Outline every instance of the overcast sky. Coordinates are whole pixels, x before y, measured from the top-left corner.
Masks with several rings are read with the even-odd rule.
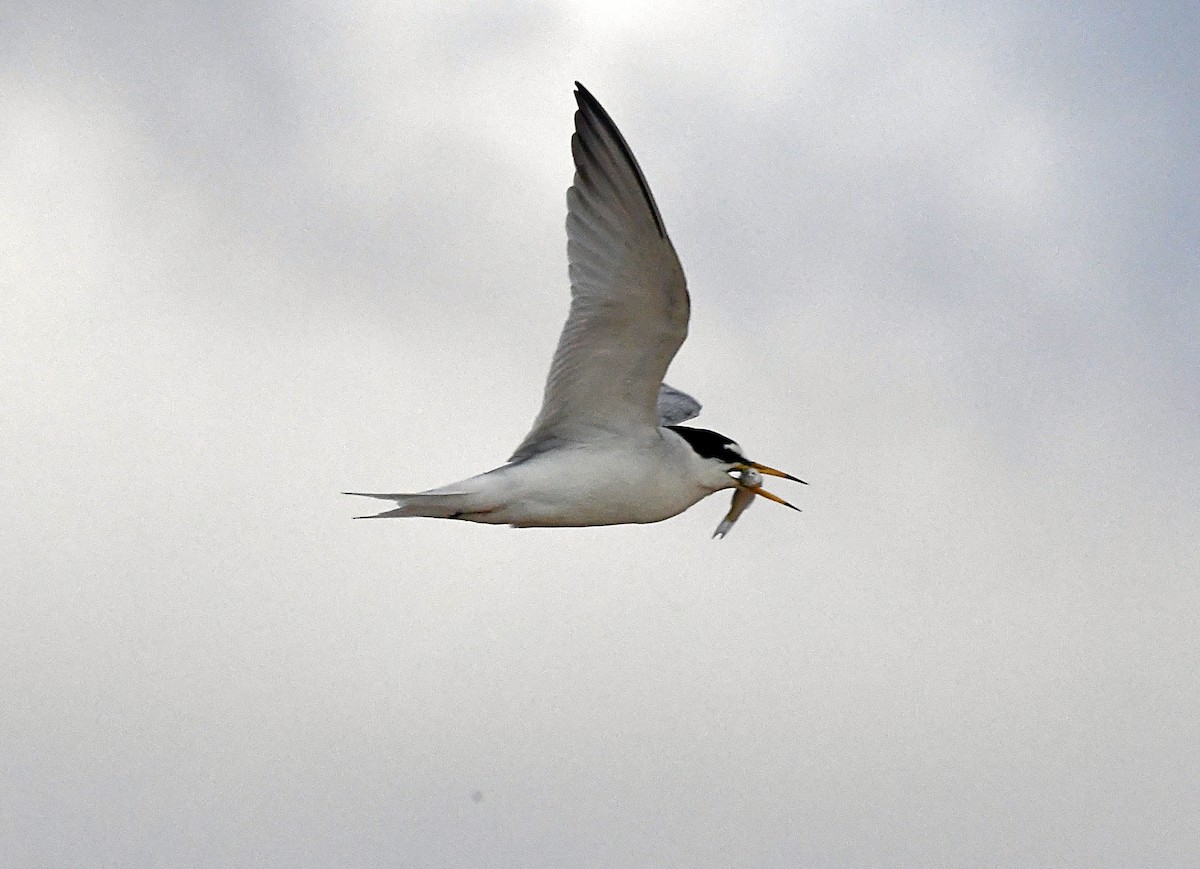
[[[0,784],[0,864],[16,865],[1100,866],[1195,865],[1200,856],[1200,317],[1197,13],[1186,4],[1014,4],[644,3],[217,3],[11,3],[0,18]],[[733,436],[752,457],[810,481],[775,486],[805,512],[758,503],[723,542],[708,539],[729,503],[722,494],[661,525],[526,531],[426,520],[352,523],[364,505],[338,491],[423,489],[500,465],[531,424],[568,299],[563,225],[575,78],[605,103],[641,161],[690,279],[693,327],[669,379],[706,403],[698,423]]]

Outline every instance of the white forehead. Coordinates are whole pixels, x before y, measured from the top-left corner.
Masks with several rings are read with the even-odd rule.
[[[744,457],[744,452],[738,443],[731,441],[727,443],[727,448],[735,453],[740,456]]]

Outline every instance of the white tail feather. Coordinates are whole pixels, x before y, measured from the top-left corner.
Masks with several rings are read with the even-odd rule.
[[[459,492],[436,492],[407,494],[401,493],[392,494],[348,492],[344,494],[394,501],[399,505],[394,509],[377,514],[359,516],[353,518],[391,518],[420,517],[473,520],[478,521],[492,508],[484,503],[478,494]]]

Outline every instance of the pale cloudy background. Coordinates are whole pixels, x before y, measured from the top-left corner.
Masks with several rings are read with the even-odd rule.
[[[1185,5],[992,4],[683,3],[16,3],[0,14],[0,570],[0,862],[4,865],[815,865],[1195,865],[1200,858],[1200,413],[1196,12]],[[362,506],[339,490],[424,488],[498,464],[526,431],[567,305],[564,223],[574,78],[604,101],[641,158],[691,280],[694,327],[670,380],[705,401],[704,423],[812,484],[783,490],[805,513],[758,504],[722,543],[708,539],[728,503],[724,495],[660,526],[528,532],[439,522],[352,523]]]

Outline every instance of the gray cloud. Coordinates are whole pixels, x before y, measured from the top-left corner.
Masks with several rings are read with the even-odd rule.
[[[8,496],[0,507],[6,605],[0,611],[3,863],[567,865],[1187,865],[1200,850],[1197,658],[1197,378],[1195,21],[1168,12],[858,9],[511,4],[446,13],[421,7],[305,4],[10,12],[3,95],[0,257],[0,441]],[[671,378],[706,402],[702,422],[732,434],[755,456],[809,478],[801,517],[760,504],[722,545],[706,540],[726,506],[714,499],[661,526],[525,532],[442,523],[352,523],[343,488],[432,486],[501,462],[529,425],[567,300],[562,224],[574,77],[603,99],[641,158],[692,282],[694,327]]]

